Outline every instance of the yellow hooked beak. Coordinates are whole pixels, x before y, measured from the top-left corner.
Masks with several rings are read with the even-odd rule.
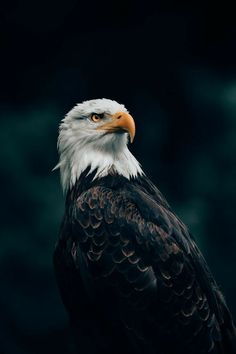
[[[111,119],[113,120],[100,126],[96,129],[106,131],[107,133],[122,132],[128,132],[130,139],[131,143],[133,142],[135,135],[135,124],[134,120],[130,114],[126,112],[118,112],[110,117],[113,118]]]

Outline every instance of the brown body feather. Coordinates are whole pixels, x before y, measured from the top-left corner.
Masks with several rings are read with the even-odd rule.
[[[235,354],[235,331],[231,317],[222,295],[209,271],[205,261],[185,226],[174,214],[158,190],[144,177],[131,181],[118,176],[108,176],[94,182],[90,178],[82,176],[80,180],[68,194],[65,215],[54,257],[56,274],[64,303],[68,310],[74,326],[81,330],[80,337],[86,338],[92,335],[97,343],[90,351],[107,353],[125,351],[132,353],[161,354]]]

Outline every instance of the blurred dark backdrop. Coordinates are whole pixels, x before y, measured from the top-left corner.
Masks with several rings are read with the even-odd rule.
[[[58,172],[50,172],[57,162],[56,140],[59,121],[72,106],[86,99],[106,97],[125,104],[135,118],[137,125],[137,137],[131,149],[143,165],[144,169],[165,195],[176,212],[187,224],[196,238],[236,318],[236,256],[236,214],[236,53],[235,49],[236,31],[235,12],[230,4],[204,1],[180,2],[166,0],[158,1],[127,1],[123,0],[107,1],[37,1],[23,0],[16,2],[3,2],[0,16],[1,46],[1,82],[0,109],[1,119],[0,140],[2,224],[0,254],[1,283],[0,300],[0,354],[74,353],[66,314],[60,299],[53,274],[52,255],[63,211],[63,196],[60,188]]]

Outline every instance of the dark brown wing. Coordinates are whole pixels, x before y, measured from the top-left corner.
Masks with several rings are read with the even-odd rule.
[[[111,326],[103,315],[102,308],[99,303],[99,299],[94,297],[93,288],[89,285],[87,267],[83,255],[76,240],[72,236],[71,218],[67,213],[61,225],[60,236],[55,248],[53,260],[55,273],[57,282],[64,305],[68,312],[74,334],[73,341],[76,349],[76,353],[85,354],[111,354],[109,353],[117,354],[121,352],[121,347],[114,347],[113,344],[114,339],[118,343],[122,343],[122,350],[125,346],[128,350],[129,344],[125,338],[124,330],[115,326]],[[85,239],[83,230],[80,234],[76,233],[77,238]]]
[[[85,267],[84,271],[88,276],[89,288],[93,296],[97,298],[107,320],[116,322],[118,326],[125,327],[128,335],[141,351],[148,353],[193,353],[233,353],[224,349],[226,339],[224,332],[231,331],[231,319],[222,297],[214,281],[211,276],[203,259],[194,242],[189,236],[185,227],[170,211],[159,205],[143,193],[139,194],[137,203],[134,195],[110,190],[103,187],[94,187],[81,195],[77,201],[73,211],[74,219],[73,234],[82,253]]]
[[[75,332],[74,338],[74,344],[78,353],[83,354],[91,353],[89,354],[97,353],[96,345],[92,339],[93,335],[92,330],[97,327],[96,318],[95,307],[89,300],[88,295],[84,286],[81,274],[81,270],[78,266],[79,255],[77,252],[75,257],[76,248],[72,238],[71,237],[71,226],[66,215],[61,225],[60,237],[56,245],[53,258],[54,264],[54,268],[57,282],[63,302],[70,316],[70,321]]]

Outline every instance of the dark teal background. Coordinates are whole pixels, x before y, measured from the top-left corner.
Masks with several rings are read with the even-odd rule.
[[[165,195],[175,211],[185,222],[195,236],[225,296],[232,313],[236,316],[235,298],[236,294],[236,111],[236,35],[235,12],[230,4],[202,1],[183,2],[165,1],[96,1],[79,2],[74,0],[60,1],[33,1],[26,0],[14,3],[3,2],[0,20],[1,42],[1,100],[0,104],[1,126],[0,133],[1,191],[1,206],[2,226],[0,244],[0,314],[0,354],[57,354],[74,353],[65,311],[61,302],[53,274],[52,256],[63,211],[63,197],[60,186],[58,172],[50,172],[57,162],[56,144],[58,124],[69,109],[78,102],[87,99],[106,97],[125,104],[137,122],[137,135],[131,150],[140,161],[146,173]]]

